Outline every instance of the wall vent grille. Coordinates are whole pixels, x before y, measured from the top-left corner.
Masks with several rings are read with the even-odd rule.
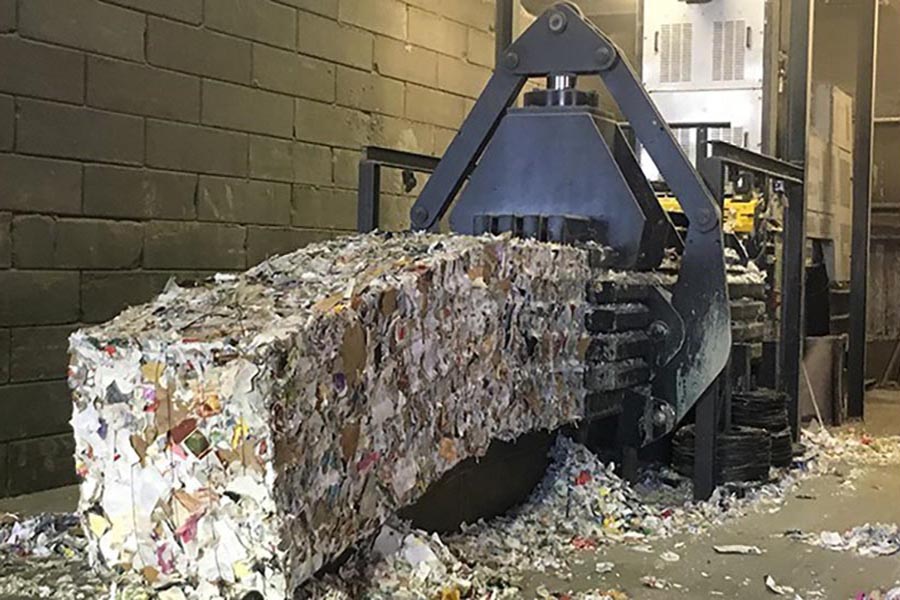
[[[713,81],[743,81],[745,76],[747,34],[746,22],[742,20],[730,20],[714,22],[713,41]]]
[[[660,83],[690,82],[692,78],[692,58],[693,32],[691,23],[674,23],[661,25],[659,41],[660,65]]]

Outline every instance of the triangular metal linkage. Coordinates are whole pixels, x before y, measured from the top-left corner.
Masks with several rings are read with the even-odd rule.
[[[621,248],[623,266],[652,266],[650,247],[657,209],[648,204],[645,185],[627,156],[607,136],[591,135],[601,121],[582,118],[582,128],[573,126],[577,109],[560,118],[548,107],[528,113],[528,109],[511,109],[527,78],[566,74],[599,76],[634,133],[678,199],[689,222],[678,280],[672,291],[671,304],[684,321],[684,339],[679,351],[655,372],[654,395],[670,405],[673,418],[663,429],[669,430],[684,417],[725,368],[731,347],[730,322],[720,210],[620,50],[571,3],[561,3],[544,12],[509,48],[409,214],[414,229],[431,229],[451,207],[468,179],[470,188],[457,201],[464,210],[450,217],[453,230],[471,232],[472,215],[523,214],[541,219],[569,211],[601,221],[609,240]],[[541,190],[542,199],[526,192],[536,186]],[[565,144],[569,141],[585,152],[583,156]],[[531,125],[529,119],[543,119],[547,124]],[[531,157],[527,160],[516,159],[516,153]],[[553,151],[565,155],[556,161]],[[517,192],[524,200],[516,204]]]

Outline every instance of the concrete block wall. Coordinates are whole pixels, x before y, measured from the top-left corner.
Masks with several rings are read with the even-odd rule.
[[[355,229],[358,150],[369,143],[435,155],[441,154],[489,76],[493,60],[493,2],[475,0],[0,0],[0,495],[14,495],[73,482],[66,368],[67,335],[80,325],[109,319],[126,306],[149,300],[171,276],[188,281],[221,270],[242,270],[274,254]],[[405,227],[411,195],[404,194],[399,173],[385,173],[382,228]]]

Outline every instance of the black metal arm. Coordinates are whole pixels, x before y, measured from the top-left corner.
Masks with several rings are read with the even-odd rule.
[[[516,98],[524,85],[526,78],[502,68],[495,71],[455,138],[451,143],[411,210],[410,216],[413,229],[422,230],[430,229],[444,215],[491,138],[506,109]]]

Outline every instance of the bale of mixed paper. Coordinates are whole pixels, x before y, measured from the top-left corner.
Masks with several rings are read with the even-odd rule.
[[[577,421],[584,412],[584,358],[590,340],[585,328],[585,292],[591,273],[588,249],[507,238],[414,234],[395,236],[374,234],[321,243],[267,261],[241,275],[220,275],[192,289],[172,285],[151,303],[129,309],[109,323],[79,331],[71,337],[70,383],[73,393],[77,468],[82,479],[79,510],[95,563],[139,574],[156,587],[176,582],[193,590],[191,597],[238,597],[253,589],[270,598],[282,598],[352,544],[376,533],[389,515],[416,500],[432,482],[463,459],[484,454],[491,441]]]

